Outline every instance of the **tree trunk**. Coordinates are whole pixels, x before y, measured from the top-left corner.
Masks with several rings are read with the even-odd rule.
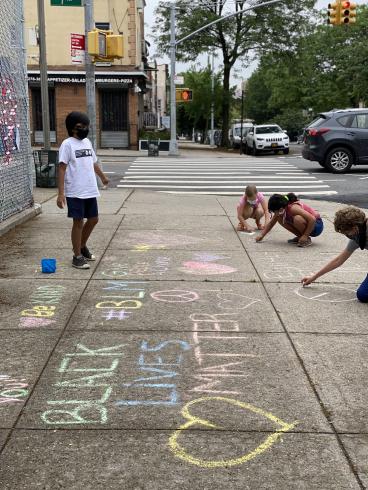
[[[222,112],[222,134],[221,145],[225,147],[229,147],[229,141],[228,134],[229,128],[230,106],[230,81],[231,65],[228,63],[224,63],[223,80],[223,89]]]

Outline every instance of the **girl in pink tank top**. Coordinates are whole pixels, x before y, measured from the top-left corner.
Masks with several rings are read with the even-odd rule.
[[[244,195],[241,198],[237,207],[237,214],[239,222],[237,229],[239,231],[251,232],[255,230],[246,222],[250,218],[254,219],[258,230],[263,230],[267,224],[270,218],[267,206],[267,202],[264,196],[261,192],[258,192],[256,186],[250,185],[246,187]],[[265,225],[261,223],[261,219],[264,215],[265,219]]]
[[[289,243],[296,244],[300,247],[306,247],[312,244],[311,237],[319,236],[323,230],[323,222],[318,212],[308,205],[298,200],[297,196],[293,192],[286,195],[275,194],[270,197],[268,205],[269,210],[273,215],[267,227],[266,226],[261,235],[255,239],[260,242],[264,237],[273,227],[278,222],[284,228],[296,236],[287,242]]]

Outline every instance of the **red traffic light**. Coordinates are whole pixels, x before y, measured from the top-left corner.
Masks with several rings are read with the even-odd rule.
[[[351,2],[347,1],[344,2],[343,1],[341,5],[343,9],[349,9],[351,5]]]

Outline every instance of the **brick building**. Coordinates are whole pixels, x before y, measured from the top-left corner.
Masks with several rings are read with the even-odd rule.
[[[110,63],[96,63],[96,92],[97,146],[103,148],[137,148],[138,140],[138,132],[142,119],[141,115],[144,109],[143,96],[146,90],[147,72],[147,51],[144,36],[144,14],[145,0],[94,0],[94,13],[96,28],[112,30],[116,34],[124,34],[124,58]],[[45,0],[46,41],[48,72],[51,142],[58,146],[67,135],[64,122],[67,114],[73,110],[86,111],[85,74],[83,51],[71,48],[72,40],[83,43],[84,27],[84,8],[76,6],[53,6],[49,0]],[[37,43],[37,0],[25,0],[25,17],[28,78],[29,76],[30,120],[32,135],[32,144],[38,145],[43,143],[39,59],[39,51]]]

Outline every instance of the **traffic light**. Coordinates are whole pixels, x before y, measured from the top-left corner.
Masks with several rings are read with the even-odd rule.
[[[106,35],[106,31],[103,31],[96,29],[95,30],[88,32],[88,52],[90,56],[97,57],[102,57],[100,58],[106,57],[107,51]]]
[[[123,58],[124,56],[123,35],[114,35],[112,31],[95,29],[95,30],[88,32],[88,53],[95,59],[92,61],[111,61],[117,58]]]
[[[352,24],[356,22],[356,3],[355,3],[348,1],[343,1],[341,4],[341,12],[340,23],[343,24]]]
[[[124,56],[124,51],[123,36],[121,35],[107,34],[107,57],[110,59],[123,58]]]
[[[179,88],[181,89],[176,89],[176,101],[179,102],[189,102],[193,100],[193,91],[187,88]]]
[[[328,10],[327,14],[328,16],[327,23],[330,24],[335,25],[339,25],[341,22],[341,0],[337,0],[336,2],[328,4]]]

